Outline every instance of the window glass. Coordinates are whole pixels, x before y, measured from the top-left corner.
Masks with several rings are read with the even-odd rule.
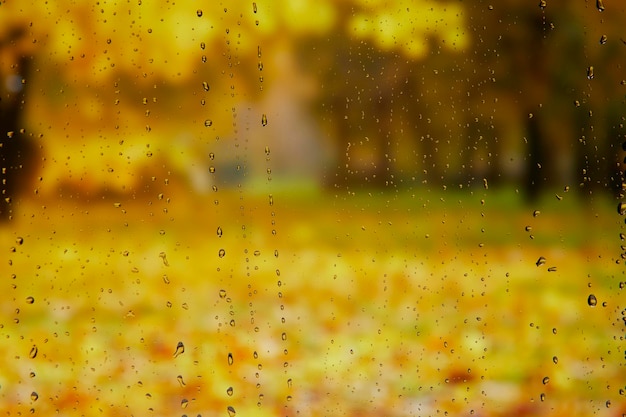
[[[151,2],[142,0],[79,2],[0,1],[0,270],[3,296],[0,308],[0,411],[6,415],[304,416],[325,415],[378,416],[473,415],[626,416],[624,262],[626,255],[624,162],[626,153],[624,57],[626,53],[625,8],[620,2],[487,1],[311,1]]]

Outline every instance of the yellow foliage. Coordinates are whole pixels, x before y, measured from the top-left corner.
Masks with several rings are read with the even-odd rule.
[[[385,6],[384,10],[373,8],[366,9],[354,15],[348,23],[348,31],[362,38],[372,39],[378,47],[386,51],[397,50],[411,58],[424,58],[429,51],[428,44],[430,38],[441,42],[443,48],[450,49],[462,49],[468,46],[469,40],[464,28],[463,10],[457,5],[443,5],[439,2],[425,1],[416,3],[414,2],[403,1],[395,4],[394,8],[388,8],[386,3],[379,3],[379,7]],[[368,6],[372,6],[372,2],[368,2]]]

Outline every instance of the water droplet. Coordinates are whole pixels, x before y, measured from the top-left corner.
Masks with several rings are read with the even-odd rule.
[[[216,155],[212,152],[210,152],[209,155],[210,160],[214,160],[215,156]]]
[[[538,210],[534,210],[533,213],[533,217],[536,217],[540,215],[540,211]]]
[[[590,80],[594,78],[594,68],[593,66],[589,66],[587,69],[587,78]]]
[[[232,386],[230,387],[228,387],[226,391],[228,396],[232,396],[234,391]]]
[[[36,358],[36,357],[38,353],[38,349],[36,345],[33,345],[29,353],[29,358],[33,359]]]
[[[214,166],[210,166],[209,168],[209,172],[211,173],[215,173],[215,171],[216,171]]]
[[[169,266],[169,265],[168,261],[166,257],[166,253],[164,252],[160,252],[159,257],[162,259],[164,266]]]
[[[253,13],[257,13],[257,7],[256,2],[254,2],[252,3],[253,9]]]
[[[597,304],[597,299],[595,295],[594,294],[590,294],[588,297],[587,302],[589,306],[595,307]]]
[[[201,42],[200,45],[200,46],[203,51],[206,47],[206,46],[205,42]]]
[[[556,266],[552,266],[548,268],[548,272],[555,272],[557,271],[557,267]]]
[[[39,397],[37,392],[33,392],[35,391],[31,392],[30,397],[32,401],[37,401]]]
[[[173,355],[175,358],[182,354],[185,350],[183,342],[179,341],[176,347],[176,349]]]
[[[228,406],[227,409],[229,417],[234,417],[236,415],[236,411],[235,410],[232,406]]]
[[[540,256],[536,262],[536,266],[538,266],[538,267],[545,264],[546,262],[546,258],[542,256]]]
[[[219,250],[218,254],[219,258],[223,258],[224,257],[226,252],[225,251],[224,249],[219,249]]]
[[[542,380],[542,383],[545,385],[549,383],[550,378],[546,376],[546,378],[545,376]]]
[[[272,206],[273,206],[274,203],[273,196],[271,193],[269,196],[269,205]]]
[[[225,298],[227,293],[226,292],[224,289],[221,289],[219,292],[219,297],[223,299]]]
[[[177,378],[177,380],[181,386],[185,386],[186,385],[183,379],[182,375],[178,375]]]
[[[165,274],[164,273],[163,277],[162,277],[165,284],[169,284],[170,282],[170,281],[167,275]]]
[[[182,399],[181,402],[181,408],[187,408],[188,404],[188,400],[186,399]]]
[[[208,62],[207,61],[207,57],[206,55],[202,55],[201,60],[204,63]],[[203,105],[205,104],[203,103],[202,103]]]
[[[602,46],[603,45],[607,43],[607,35],[603,34],[604,35],[601,35],[599,42]]]
[[[558,358],[557,356],[553,356],[552,360],[554,364],[558,364]]]
[[[267,124],[268,123],[266,114],[263,114],[262,117],[261,122],[262,126],[266,126]]]
[[[200,9],[199,8],[196,12],[196,13],[198,17],[202,17],[203,13],[204,12]]]
[[[219,225],[217,228],[217,232],[216,232],[218,237],[222,237],[223,233],[222,229]]]
[[[596,5],[597,9],[599,12],[603,12],[605,9],[603,2],[603,0],[596,0]]]
[[[113,204],[115,208],[119,208],[121,207],[121,203],[117,202],[115,203],[113,203]]]
[[[209,84],[205,81],[203,81],[202,84],[204,91],[207,91],[207,93],[210,89]]]
[[[234,360],[233,357],[232,353],[228,353],[228,359],[227,357],[228,365],[233,365]]]
[[[546,0],[540,0],[539,5],[540,9],[542,10],[546,8],[547,4]]]
[[[257,54],[258,58],[261,58],[262,54],[261,48],[260,45],[257,48]]]
[[[621,215],[625,215],[626,213],[626,202],[619,202],[617,206],[617,212]]]
[[[270,154],[270,150],[269,146],[265,146],[265,152],[266,156],[269,156]]]
[[[212,120],[208,119],[207,118],[204,122],[205,127],[209,127],[212,126]]]
[[[287,339],[287,335],[284,331],[281,335],[281,339],[284,341],[288,340]]]
[[[540,401],[543,402],[544,402],[546,397],[545,393],[541,393],[540,396]]]
[[[26,303],[29,304],[33,304],[35,300],[34,301],[34,297],[30,296],[29,295],[26,299]]]
[[[22,237],[18,237],[16,238],[16,242],[18,245],[22,245],[24,240]]]
[[[292,384],[293,382],[291,378],[290,377],[287,381],[287,385],[290,389],[292,386]]]

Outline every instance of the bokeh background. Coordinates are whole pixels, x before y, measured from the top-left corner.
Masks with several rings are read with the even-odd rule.
[[[0,1],[0,156],[3,199],[0,203],[4,298],[0,331],[5,358],[0,373],[0,410],[7,414],[148,415],[589,415],[624,416],[625,408],[623,265],[625,255],[621,201],[624,189],[626,57],[625,7],[616,2],[438,1],[235,1],[224,3],[127,1],[57,2]]]

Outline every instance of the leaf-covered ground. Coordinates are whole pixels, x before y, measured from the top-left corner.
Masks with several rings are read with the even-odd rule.
[[[269,194],[226,191],[193,199],[182,193],[100,197],[89,203],[68,196],[54,201],[28,200],[20,204],[16,220],[0,229],[3,303],[0,324],[0,411],[2,415],[127,416],[207,416],[236,414],[242,416],[410,416],[471,415],[620,416],[625,413],[623,269],[619,235],[622,223],[610,201],[598,200],[582,204],[573,195],[525,206],[514,192],[397,193],[357,192],[337,195],[280,191]]]

